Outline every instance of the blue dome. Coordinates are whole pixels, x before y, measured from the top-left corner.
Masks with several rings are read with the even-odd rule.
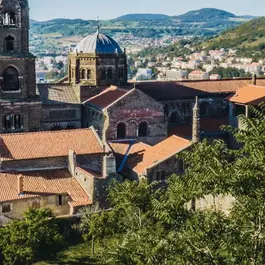
[[[78,53],[105,53],[117,53],[121,54],[122,52],[121,48],[120,47],[117,42],[110,37],[101,33],[97,31],[97,32],[84,38],[76,47],[75,50]]]

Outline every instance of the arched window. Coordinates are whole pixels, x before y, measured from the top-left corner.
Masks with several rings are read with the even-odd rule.
[[[13,67],[9,67],[4,71],[3,76],[3,91],[18,91],[19,89],[19,74],[17,70]]]
[[[23,127],[22,120],[22,116],[19,114],[11,114],[7,115],[4,115],[2,118],[2,123],[3,129],[4,131],[17,130],[21,130]]]
[[[87,78],[88,80],[91,79],[91,70],[89,68],[87,71]]]
[[[201,104],[200,107],[200,115],[202,116],[206,116],[208,113],[208,108],[209,106],[207,102],[205,102]]]
[[[10,36],[8,36],[5,40],[5,48],[6,52],[13,52],[14,50],[14,37]]]
[[[83,69],[81,71],[81,79],[86,79],[86,71],[87,70]]]
[[[107,78],[108,80],[112,80],[113,79],[112,70],[113,69],[108,69],[107,72]]]
[[[13,12],[9,14],[9,19],[10,25],[15,25],[16,23],[16,19],[15,12],[14,14]]]
[[[16,16],[14,12],[9,12],[11,13],[5,13],[4,16],[4,24],[7,25],[16,25]]]
[[[124,79],[124,69],[123,68],[119,68],[119,79]]]
[[[101,72],[101,80],[106,80],[106,73],[105,69],[102,69]]]
[[[146,137],[148,134],[148,124],[146,122],[142,122],[139,126],[138,135],[140,137]]]
[[[170,123],[174,123],[173,124],[177,123],[178,119],[177,113],[172,113],[170,117]]]
[[[122,139],[126,138],[126,127],[125,123],[119,123],[117,127],[117,137],[118,139]]]

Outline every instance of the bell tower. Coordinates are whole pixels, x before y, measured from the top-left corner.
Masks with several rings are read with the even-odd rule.
[[[5,99],[25,98],[29,97],[36,96],[35,60],[35,57],[29,53],[29,8],[27,0],[1,0],[0,7],[0,98]]]
[[[33,119],[35,124],[33,125],[31,120],[34,115],[34,109],[37,104],[39,109],[41,106],[36,95],[35,57],[29,52],[29,9],[28,0],[0,0],[0,110],[2,117],[0,120],[0,131],[4,132],[27,131],[39,127],[39,123],[35,118]],[[34,105],[33,102],[37,103]]]

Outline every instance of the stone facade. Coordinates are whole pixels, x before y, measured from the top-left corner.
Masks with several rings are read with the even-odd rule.
[[[71,52],[69,55],[69,76],[68,74],[70,84],[77,84],[83,87],[83,89],[89,89],[89,87],[106,87],[110,85],[123,85],[127,83],[127,59],[125,53],[121,54],[112,54],[90,53],[81,53]]]
[[[167,137],[167,124],[164,113],[163,105],[159,103],[139,90],[133,89],[124,96],[112,104],[108,108],[101,110],[93,106],[89,102],[85,103],[85,108],[84,123],[93,125],[98,131],[100,136],[105,140],[110,141],[120,139],[135,139],[153,145],[163,140]]]

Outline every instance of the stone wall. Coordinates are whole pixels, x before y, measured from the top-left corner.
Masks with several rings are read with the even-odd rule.
[[[58,205],[58,196],[56,195],[47,196],[36,198],[27,198],[10,202],[11,212],[5,213],[2,212],[3,205],[4,203],[0,204],[0,226],[12,220],[16,219],[20,219],[22,218],[24,213],[30,208],[48,208],[52,210],[56,217],[57,216],[70,215],[72,210],[71,209],[70,205],[68,203],[69,199],[70,199],[68,195],[61,194],[63,195],[62,199],[63,203],[62,205]]]
[[[25,171],[43,169],[67,168],[68,168],[68,156],[64,157],[47,158],[39,159],[20,160],[8,161],[2,161],[1,170],[4,171],[16,170],[19,171]],[[99,154],[94,154],[96,155],[77,155],[77,164],[81,166],[85,166],[85,167],[95,171],[101,172],[102,168],[103,159],[103,155]]]
[[[41,116],[41,129],[44,130],[50,130],[57,126],[61,127],[62,129],[66,129],[81,128],[81,122],[82,118],[81,109],[81,105],[65,104],[59,104],[55,105],[43,105]]]
[[[139,90],[135,90],[129,94],[125,97],[113,105],[108,109],[109,125],[106,131],[106,138],[109,140],[117,140],[117,127],[119,123],[124,123],[126,126],[126,138],[128,139],[132,138],[141,140],[146,143],[154,145],[167,137],[167,123],[165,118],[164,113],[163,105],[157,102]],[[138,131],[139,125],[144,122],[148,125],[147,132],[147,136],[143,137],[139,137]]]
[[[163,181],[168,180],[166,179],[174,174],[183,174],[183,165],[182,161],[175,157],[177,156],[175,155],[173,156],[151,168],[152,169],[147,169],[147,177],[149,181]]]

